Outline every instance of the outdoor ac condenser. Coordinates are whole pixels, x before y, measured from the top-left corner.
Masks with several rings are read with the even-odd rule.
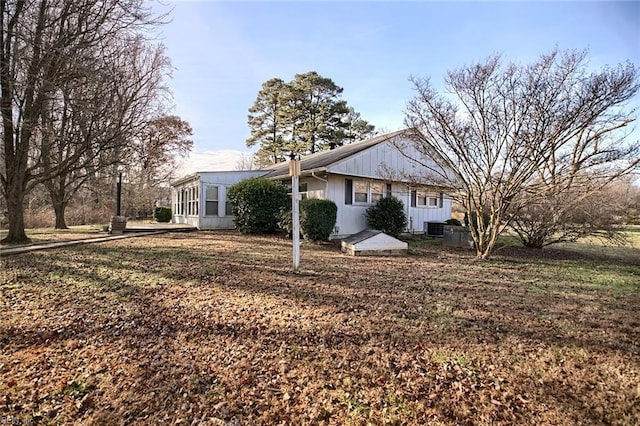
[[[424,222],[424,226],[423,229],[425,232],[427,236],[440,237],[442,237],[444,233],[444,223],[440,222]]]

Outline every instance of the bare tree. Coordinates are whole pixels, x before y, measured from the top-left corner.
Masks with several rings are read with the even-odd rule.
[[[527,201],[523,194],[545,197],[543,181],[547,179],[567,180],[580,175],[582,170],[593,164],[593,170],[606,174],[607,165],[619,164],[625,171],[637,167],[637,143],[623,143],[618,131],[633,121],[633,111],[625,111],[624,106],[638,91],[637,69],[630,63],[588,75],[585,52],[553,52],[528,65],[503,64],[499,56],[492,57],[484,62],[449,72],[445,80],[445,91],[453,98],[448,98],[436,92],[428,79],[412,79],[417,94],[408,104],[406,124],[416,129],[413,146],[424,156],[420,163],[431,173],[433,182],[450,187],[467,212],[478,258],[488,258],[500,235]],[[576,161],[554,161],[572,155]],[[621,149],[614,149],[616,137]],[[558,166],[552,174],[547,168]],[[577,169],[572,175],[566,167]],[[611,157],[616,161],[610,163],[605,160]],[[431,159],[441,167],[434,167]]]
[[[43,182],[49,193],[55,213],[55,228],[66,229],[65,209],[77,191],[93,176],[99,171],[112,169],[115,164],[120,164],[133,157],[126,152],[133,150],[136,135],[141,125],[160,109],[166,90],[162,80],[169,73],[169,62],[165,55],[163,46],[154,46],[137,36],[127,38],[127,43],[116,42],[109,44],[110,54],[105,56],[105,48],[101,49],[90,59],[94,62],[87,73],[86,60],[76,72],[76,76],[61,84],[49,101],[50,107],[43,111],[42,120],[44,130],[40,143],[41,160],[43,175],[52,177]]]
[[[240,157],[236,163],[235,168],[237,170],[253,170],[258,168],[256,156],[249,153],[242,153]]]
[[[2,28],[0,39],[0,68],[2,136],[3,145],[2,156],[3,167],[0,171],[0,184],[7,203],[9,232],[4,242],[12,243],[28,241],[24,229],[23,205],[26,194],[34,187],[70,171],[76,172],[78,160],[91,156],[90,151],[96,147],[87,133],[85,141],[75,133],[71,143],[83,142],[74,146],[74,153],[62,158],[56,158],[56,153],[65,152],[58,144],[62,142],[58,136],[67,136],[72,127],[60,122],[69,118],[69,110],[64,110],[79,99],[63,98],[71,86],[79,87],[96,75],[104,77],[99,60],[110,61],[117,57],[115,52],[131,47],[128,43],[144,30],[157,24],[142,0],[16,0],[0,2],[0,24]],[[110,121],[114,128],[125,127],[127,120],[136,115],[136,106],[129,106],[128,113],[103,116],[101,120]],[[129,81],[112,74],[113,81],[118,83],[113,91],[102,94],[117,97],[126,104],[124,93],[130,89]],[[112,137],[112,141],[125,142],[124,133]],[[95,127],[87,126],[85,132],[93,132]]]
[[[185,155],[192,149],[193,143],[191,138],[193,131],[189,123],[174,115],[164,115],[151,119],[141,130],[136,137],[133,144],[131,157],[125,161],[126,165],[128,205],[142,215],[148,215],[152,213],[155,202],[159,199],[168,198],[170,181],[175,177],[177,167],[176,157]]]

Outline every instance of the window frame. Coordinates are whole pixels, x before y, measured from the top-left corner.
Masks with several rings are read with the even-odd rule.
[[[352,196],[351,200],[353,205],[373,205],[377,203],[377,201],[385,197],[385,192],[387,188],[384,181],[378,181],[358,179],[353,179],[351,184]],[[366,194],[366,201],[358,201],[358,194]],[[362,185],[366,185],[366,192],[363,191]],[[362,196],[360,196],[361,200]]]
[[[219,207],[220,189],[219,185],[205,184],[204,188],[205,214],[205,216],[210,217],[219,217]],[[216,195],[215,199],[209,199],[209,192],[208,194],[210,188],[215,188]],[[215,214],[209,214],[209,203],[215,203]]]
[[[227,194],[230,187],[225,185],[225,217],[233,217],[232,207],[230,202],[227,196],[226,195]],[[219,197],[219,192],[218,195]]]
[[[443,193],[439,193],[421,190],[416,190],[416,207],[434,209],[439,208],[443,208]]]

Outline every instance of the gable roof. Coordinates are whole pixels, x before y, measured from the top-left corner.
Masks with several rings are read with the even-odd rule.
[[[345,145],[331,150],[319,152],[301,157],[300,162],[301,171],[309,173],[326,169],[330,165],[351,156],[363,151],[368,148],[372,147],[400,135],[404,134],[409,131],[406,129],[374,137],[366,140]],[[289,161],[273,166],[268,167],[269,172],[263,176],[267,177],[283,177],[289,175]]]

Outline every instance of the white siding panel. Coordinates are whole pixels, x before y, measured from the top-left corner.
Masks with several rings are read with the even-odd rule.
[[[334,237],[341,237],[353,234],[366,228],[366,220],[364,216],[367,206],[363,206],[345,205],[345,176],[331,175],[329,179],[327,198],[334,201],[338,207],[336,224],[338,231]]]
[[[302,183],[307,183],[307,197],[317,199],[324,199],[328,183],[316,178],[304,178],[299,181]]]
[[[362,177],[367,177],[377,179],[400,180],[401,174],[406,174],[415,175],[419,174],[420,169],[417,164],[406,157],[393,145],[391,141],[387,141],[374,146],[336,163],[332,164],[327,168],[328,172],[332,173]],[[414,149],[406,148],[414,158],[419,158],[417,153]],[[396,171],[396,176],[388,176],[386,172],[388,169]]]
[[[366,228],[366,209],[370,206],[366,205],[345,205],[344,201],[345,197],[345,179],[350,178],[338,175],[330,175],[327,194],[327,198],[333,200],[338,206],[336,225],[338,228],[338,233],[332,237],[336,238],[351,235]],[[402,201],[408,221],[407,230],[416,233],[421,233],[424,229],[424,222],[443,222],[451,218],[451,199],[444,198],[442,208],[415,207],[411,207],[411,194],[410,189],[406,184],[396,183],[392,183],[392,195]]]

